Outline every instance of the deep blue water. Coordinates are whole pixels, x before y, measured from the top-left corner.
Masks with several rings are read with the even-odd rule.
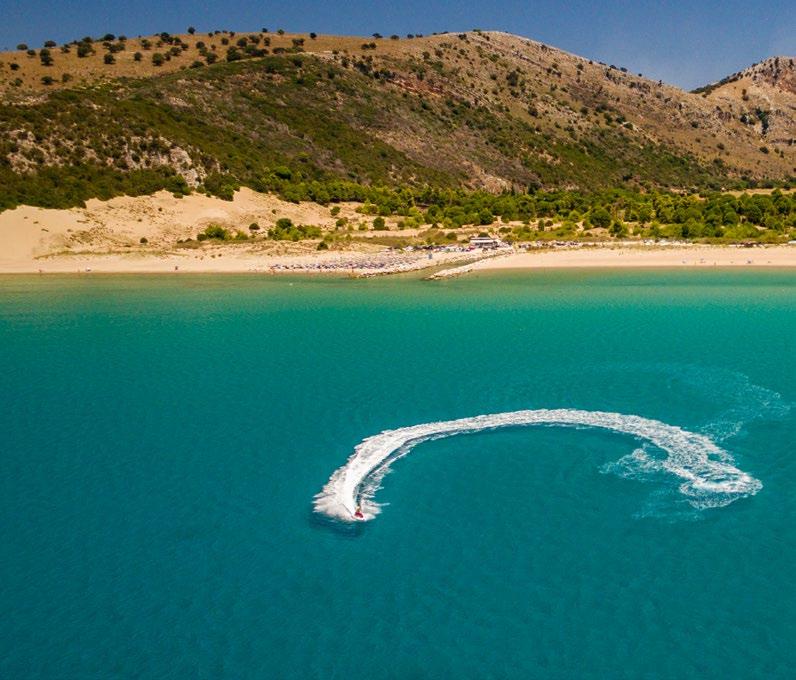
[[[796,390],[796,274],[785,272],[580,272],[487,275],[433,284],[409,278],[364,281],[243,277],[0,277],[0,678],[351,678],[789,678],[796,666],[796,453],[793,442]],[[328,524],[312,513],[312,498],[362,439],[388,428],[502,411],[563,407],[640,415],[713,436],[740,468],[763,482],[762,491],[722,508],[695,510],[667,474],[618,474],[615,463],[642,445],[629,435],[599,430],[544,427],[511,429],[426,442],[394,465],[376,499],[387,504],[375,521],[351,526]]]

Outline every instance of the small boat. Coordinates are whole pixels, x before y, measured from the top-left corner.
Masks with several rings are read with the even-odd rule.
[[[354,517],[358,519],[364,519],[364,516],[361,509],[361,505],[358,505],[354,513]]]

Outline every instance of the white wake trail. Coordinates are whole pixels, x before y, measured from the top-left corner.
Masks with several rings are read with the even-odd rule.
[[[393,461],[408,454],[417,444],[433,439],[512,426],[549,425],[595,427],[630,435],[650,443],[666,453],[666,458],[659,460],[643,459],[648,467],[652,465],[681,479],[679,490],[693,506],[699,508],[724,506],[739,498],[755,494],[763,487],[760,481],[735,467],[731,456],[707,437],[658,421],[637,416],[606,412],[569,409],[540,409],[491,414],[453,420],[420,424],[386,431],[363,440],[356,448],[345,464],[334,472],[314,501],[314,510],[331,518],[349,522],[356,521],[355,513],[359,505],[364,520],[374,519],[381,507],[373,500],[382,478]]]

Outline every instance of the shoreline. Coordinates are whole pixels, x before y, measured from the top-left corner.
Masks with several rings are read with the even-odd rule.
[[[327,252],[299,255],[263,255],[252,253],[234,253],[220,249],[219,253],[197,259],[191,256],[171,253],[161,255],[91,254],[51,256],[17,261],[0,259],[0,275],[93,274],[233,274],[242,273],[272,275],[292,274],[346,276],[358,278],[415,272],[440,267],[448,267],[494,257],[494,253],[470,252],[388,252],[370,253],[358,251]]]
[[[440,271],[434,278],[440,278],[482,272],[560,269],[647,269],[658,268],[685,269],[796,268],[796,246],[790,245],[757,246],[749,248],[730,245],[722,246],[694,244],[689,246],[634,246],[628,245],[608,247],[583,246],[569,249],[541,250],[509,254],[489,260],[476,262],[469,266]]]
[[[595,245],[585,245],[506,253],[498,251],[435,252],[431,258],[426,252],[404,253],[399,252],[367,253],[352,251],[286,256],[222,253],[210,258],[199,260],[176,254],[152,255],[70,255],[12,262],[0,260],[0,275],[97,274],[157,275],[202,274],[322,275],[361,278],[434,270],[424,277],[428,280],[440,280],[486,272],[513,271],[536,271],[552,269],[713,269],[796,268],[796,245],[757,246],[752,248],[728,246]]]

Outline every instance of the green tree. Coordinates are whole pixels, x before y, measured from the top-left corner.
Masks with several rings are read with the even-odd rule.
[[[609,231],[610,234],[615,237],[623,237],[628,234],[628,230],[625,224],[620,220],[615,220],[611,225]]]
[[[599,228],[608,228],[611,223],[611,215],[604,207],[600,206],[590,212],[587,219],[588,222],[591,226]]]

